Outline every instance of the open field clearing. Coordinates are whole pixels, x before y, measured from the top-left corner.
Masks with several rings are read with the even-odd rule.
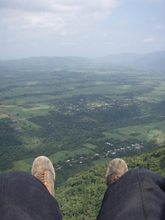
[[[165,101],[165,90],[160,90],[162,91],[158,90],[154,89],[156,90],[153,91],[149,94],[143,95],[140,97],[134,97],[141,101],[150,101],[148,102],[157,101],[155,102]]]
[[[88,143],[85,143],[83,146],[87,147],[89,149],[94,149],[98,146]]]
[[[37,104],[27,104],[29,103],[22,105],[1,105],[0,108],[0,116],[1,118],[7,116],[5,117],[9,117],[14,120],[22,119],[26,120],[25,119],[30,117],[32,116],[36,117],[38,115],[43,115],[47,113],[51,108],[51,107],[45,104],[42,104],[40,103],[36,105]]]
[[[163,143],[165,140],[165,121],[161,121],[163,122],[152,123],[145,125],[130,126],[117,129],[115,129],[112,131],[107,132],[103,132],[104,135],[106,135],[106,137],[111,138],[123,140],[134,138],[141,142],[142,141],[147,140],[145,141],[155,140],[159,143],[157,144]]]
[[[150,86],[148,81],[147,84],[148,88],[153,87],[153,89],[150,93],[144,94],[143,94],[140,96],[136,96],[134,97],[141,101],[146,101],[150,102],[154,101],[158,102],[165,101],[165,80],[163,81],[158,81],[154,80],[157,81],[154,83],[150,82]]]
[[[8,171],[12,171],[16,170],[19,171],[19,170],[30,173],[31,171],[32,164],[28,164],[22,160],[14,162],[14,167],[13,168],[8,170]]]
[[[93,151],[86,148],[80,148],[80,149],[73,151],[61,151],[55,154],[50,156],[49,158],[52,162],[53,163],[58,163],[61,159],[61,161],[65,160],[70,157],[75,157],[77,155],[89,154],[93,152]]]

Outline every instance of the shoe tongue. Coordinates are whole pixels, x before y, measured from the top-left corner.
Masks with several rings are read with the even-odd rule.
[[[116,167],[114,166],[113,165],[110,169],[110,173],[112,174],[116,174]]]
[[[127,171],[125,166],[121,161],[120,163],[116,163],[114,167],[115,167],[116,174],[118,175],[122,175]]]
[[[50,167],[47,162],[48,161],[44,161],[44,169],[45,169],[50,171]]]

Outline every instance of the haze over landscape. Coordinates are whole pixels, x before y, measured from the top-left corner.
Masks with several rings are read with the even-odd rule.
[[[22,1],[18,0],[0,0],[0,59],[1,60],[24,58],[38,56],[68,56],[91,57],[102,57],[111,54],[119,54],[125,52],[129,52],[139,54],[145,54],[157,51],[161,51],[165,50],[165,0],[159,0],[93,0],[89,1],[85,0],[47,0],[35,1],[27,0]]]

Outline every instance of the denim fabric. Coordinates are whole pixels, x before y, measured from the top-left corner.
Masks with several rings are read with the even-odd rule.
[[[109,187],[106,192],[103,199],[102,206],[98,215],[97,220],[165,220],[165,179],[159,175],[153,172],[146,170],[132,170],[126,173],[110,186]]]
[[[0,220],[61,220],[62,218],[58,204],[56,200],[50,194],[44,185],[36,178],[29,174],[22,172],[10,172],[8,173],[4,173],[0,174]]]
[[[161,220],[165,219],[165,179],[159,175],[150,171],[144,170],[131,170],[125,174],[110,186],[105,193],[101,208],[97,219],[101,220]],[[45,186],[37,179],[31,175],[23,172],[10,172],[6,173],[0,174],[0,220],[61,220],[62,218],[57,201],[51,196]]]

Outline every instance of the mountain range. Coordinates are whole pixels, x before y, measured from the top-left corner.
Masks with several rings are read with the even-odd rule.
[[[152,68],[165,70],[165,49],[164,51],[148,53],[149,54],[143,54],[143,55],[132,53],[123,53],[115,55],[109,55],[98,59],[102,62],[105,63],[117,64],[130,65],[142,67]]]
[[[126,65],[138,67],[153,68],[159,70],[165,70],[165,49],[164,51],[154,52],[146,54],[125,53],[117,54],[111,54],[104,57],[97,58],[93,59],[92,58],[76,57],[49,57],[43,56],[37,57],[33,57],[22,59],[10,60],[4,61],[0,61],[0,68],[2,69],[19,68],[27,68],[58,67],[78,66],[102,64],[111,65]]]

